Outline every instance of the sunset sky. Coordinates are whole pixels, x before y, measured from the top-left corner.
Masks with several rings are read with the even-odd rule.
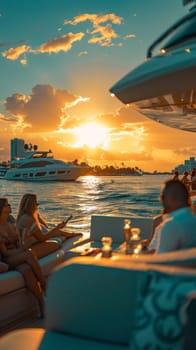
[[[177,165],[192,156],[196,156],[196,134],[168,128],[145,118],[124,105],[109,93],[109,88],[126,73],[145,60],[146,50],[153,41],[174,22],[187,13],[188,9],[182,5],[182,0],[59,0],[52,1],[43,0],[0,0],[0,75],[1,79],[0,100],[0,161],[9,160],[10,146],[10,138],[24,138],[27,143],[37,144],[40,150],[52,149],[56,158],[70,161],[76,159],[87,162],[91,165],[119,165],[123,163],[133,167],[137,166],[146,171],[170,171]]]

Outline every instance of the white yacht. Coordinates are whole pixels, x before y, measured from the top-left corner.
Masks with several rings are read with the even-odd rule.
[[[4,162],[0,163],[0,179],[5,177],[7,171],[10,167],[10,166],[9,162]]]
[[[3,178],[7,180],[37,181],[74,181],[81,176],[87,174],[90,168],[88,165],[78,165],[76,161],[76,163],[63,162],[65,161],[55,159],[53,155],[52,151],[43,151],[34,150],[25,152],[25,157],[10,162],[10,168],[6,170]]]
[[[131,106],[140,113],[153,120],[171,127],[187,131],[196,132],[196,36],[196,6],[192,0],[182,0],[185,5],[193,5],[188,14],[187,14],[163,33],[159,38],[154,41],[148,50],[146,60],[140,65],[128,73],[117,82],[110,88],[110,92],[123,102]]]

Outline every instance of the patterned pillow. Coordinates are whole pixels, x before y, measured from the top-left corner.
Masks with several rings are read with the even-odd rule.
[[[182,348],[184,341],[184,331],[186,320],[185,306],[186,304],[187,296],[194,291],[196,291],[196,281],[195,276],[178,275],[161,273],[157,271],[151,271],[146,278],[145,285],[138,297],[135,325],[130,343],[130,350],[177,350]]]

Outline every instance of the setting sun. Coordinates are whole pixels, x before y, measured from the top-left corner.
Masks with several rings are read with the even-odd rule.
[[[107,129],[101,125],[96,123],[89,123],[81,126],[75,129],[76,140],[76,144],[79,148],[80,147],[85,145],[91,148],[94,148],[98,146],[102,146],[105,144],[106,140],[107,133]]]

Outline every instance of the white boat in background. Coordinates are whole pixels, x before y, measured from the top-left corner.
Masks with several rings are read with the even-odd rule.
[[[74,181],[80,177],[87,174],[90,168],[86,163],[78,165],[77,162],[70,163],[59,160],[54,158],[52,151],[43,151],[33,150],[31,151],[26,151],[24,158],[17,159],[10,162],[10,168],[6,170],[4,176],[0,177],[9,180],[34,181]]]

